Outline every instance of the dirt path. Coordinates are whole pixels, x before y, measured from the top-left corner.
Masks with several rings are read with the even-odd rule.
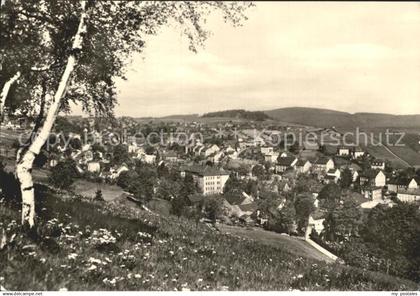
[[[278,233],[268,231],[258,228],[249,228],[225,225],[220,223],[217,227],[221,232],[247,238],[254,240],[259,243],[274,246],[294,254],[300,256],[330,263],[334,262],[332,259],[320,252],[314,248],[301,238],[278,234]]]

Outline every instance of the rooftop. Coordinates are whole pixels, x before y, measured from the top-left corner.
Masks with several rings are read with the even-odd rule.
[[[328,158],[322,157],[318,159],[315,162],[315,164],[322,165],[326,165],[331,159],[332,158]]]
[[[179,169],[182,171],[190,172],[190,173],[202,176],[216,176],[229,175],[229,172],[222,169],[214,168],[215,167],[205,166],[194,165],[192,166],[183,166]]]
[[[292,156],[293,157],[282,157],[278,159],[278,165],[283,166],[290,166],[292,165],[295,160],[296,162],[296,158]]]
[[[308,161],[309,163],[309,160],[299,159],[296,165],[299,166],[304,166]]]

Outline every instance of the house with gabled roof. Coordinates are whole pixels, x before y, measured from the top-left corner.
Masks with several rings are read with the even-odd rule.
[[[280,157],[276,165],[276,169],[275,169],[277,173],[281,173],[286,171],[287,170],[294,169],[295,166],[298,160],[296,157],[292,156],[288,157]]]
[[[329,169],[325,178],[325,179],[327,182],[328,183],[333,182],[337,183],[338,181],[341,177],[341,171],[338,169]]]
[[[109,176],[108,176],[111,180],[116,179],[121,175],[119,174],[121,174],[126,171],[129,171],[128,165],[124,163],[119,166],[115,166],[111,168],[110,167]]]
[[[208,146],[206,145],[204,149],[199,152],[202,153],[204,157],[207,157],[220,151],[220,149],[216,144],[212,144],[214,145]]]
[[[311,162],[309,160],[299,159],[297,163],[296,164],[296,169],[298,173],[303,173],[301,174],[307,173],[309,172],[312,166]]]
[[[370,170],[366,172],[362,172],[360,175],[360,186],[371,187],[384,187],[386,184],[386,176],[382,170]]]
[[[370,186],[366,186],[361,189],[361,194],[366,198],[374,201],[378,201],[383,199],[383,188],[381,187]]]
[[[280,154],[277,152],[273,152],[270,154],[265,154],[264,157],[265,161],[273,163],[274,162],[276,162],[279,157]]]
[[[372,160],[371,167],[374,170],[385,170],[385,161],[378,159],[373,161]]]
[[[352,151],[352,147],[345,146],[341,146],[337,148],[337,155],[342,156],[350,156],[350,155]]]
[[[420,188],[420,177],[413,177],[411,178],[393,178],[391,179],[387,182],[388,190],[396,193],[400,191],[411,190],[415,190]]]
[[[164,153],[162,158],[166,161],[169,162],[178,162],[179,158],[178,159],[178,154],[174,151],[170,150]]]
[[[333,160],[332,159],[332,158],[323,157],[319,157],[313,164],[313,170],[317,172],[321,172],[326,173],[328,170],[333,169],[334,169],[335,165]]]
[[[278,191],[285,192],[289,192],[292,188],[293,187],[289,184],[290,183],[284,180],[283,180],[279,182],[277,186],[278,187]]]
[[[365,155],[365,151],[361,149],[361,147],[360,146],[356,146],[354,149],[353,154],[353,158],[356,159],[363,157]]]
[[[315,230],[318,234],[322,234],[320,233],[324,230],[324,226],[323,222],[325,221],[325,218],[314,218],[311,214],[309,217],[308,224],[308,228]]]
[[[261,145],[260,150],[263,155],[269,155],[273,153],[274,151],[274,147],[270,146],[262,146]]]

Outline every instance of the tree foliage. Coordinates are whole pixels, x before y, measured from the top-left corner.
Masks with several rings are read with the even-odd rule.
[[[307,225],[308,220],[309,216],[315,209],[314,205],[314,201],[312,197],[307,195],[302,195],[297,197],[295,202],[294,205],[296,212],[296,217],[298,225],[299,230],[302,231]]]
[[[270,211],[267,227],[269,229],[280,233],[295,234],[297,231],[296,215],[296,211],[294,205],[290,202],[286,202],[286,203],[281,210]]]
[[[240,25],[242,20],[246,19],[244,12],[251,4],[203,1],[199,2],[122,1],[88,0],[87,5],[87,27],[82,48],[77,54],[78,64],[72,76],[72,81],[62,102],[61,111],[69,110],[69,101],[78,102],[85,111],[106,114],[111,114],[116,102],[115,77],[123,78],[132,52],[142,52],[149,35],[156,35],[163,26],[175,26],[188,38],[190,50],[197,51],[203,44],[210,34],[205,27],[206,20],[212,11],[218,11],[225,20],[235,25]],[[27,0],[23,1],[6,1],[2,6],[0,39],[2,59],[2,68],[0,72],[1,85],[18,71],[22,73],[19,85],[15,86],[8,103],[15,103],[19,94],[22,101],[33,104],[39,99],[41,86],[45,86],[47,95],[55,90],[72,47],[71,43],[79,24],[81,6],[79,1],[67,0]],[[44,68],[44,71],[32,71],[33,67]],[[25,104],[15,104],[17,108],[24,109]],[[38,96],[27,96],[31,92]]]
[[[362,214],[357,202],[351,198],[349,198],[344,200],[342,204],[338,202],[334,208],[330,208],[326,218],[324,222],[325,229],[323,235],[330,241],[336,242],[340,242],[348,239],[353,236],[359,237],[359,227],[361,223],[360,219],[361,219]]]
[[[341,175],[341,179],[340,184],[343,189],[346,189],[350,187],[352,183],[353,179],[352,174],[349,168],[345,168],[342,173]]]
[[[51,172],[49,178],[49,182],[54,186],[64,189],[68,189],[69,186],[72,185],[75,180],[79,175],[79,174],[76,168],[76,163],[72,160],[64,160],[66,161],[59,162],[56,166],[51,169]]]

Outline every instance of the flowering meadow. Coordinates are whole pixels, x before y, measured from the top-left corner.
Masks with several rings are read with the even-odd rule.
[[[301,257],[277,247],[261,244],[256,241],[221,233],[204,224],[170,216],[162,216],[140,209],[125,200],[119,200],[109,203],[86,201],[80,198],[45,192],[37,206],[38,216],[37,235],[30,238],[20,230],[18,206],[4,202],[0,203],[0,239],[2,243],[0,254],[0,287],[7,290],[169,290],[173,291],[206,290],[413,290],[420,288],[415,283],[382,274],[336,264],[331,264]]]

